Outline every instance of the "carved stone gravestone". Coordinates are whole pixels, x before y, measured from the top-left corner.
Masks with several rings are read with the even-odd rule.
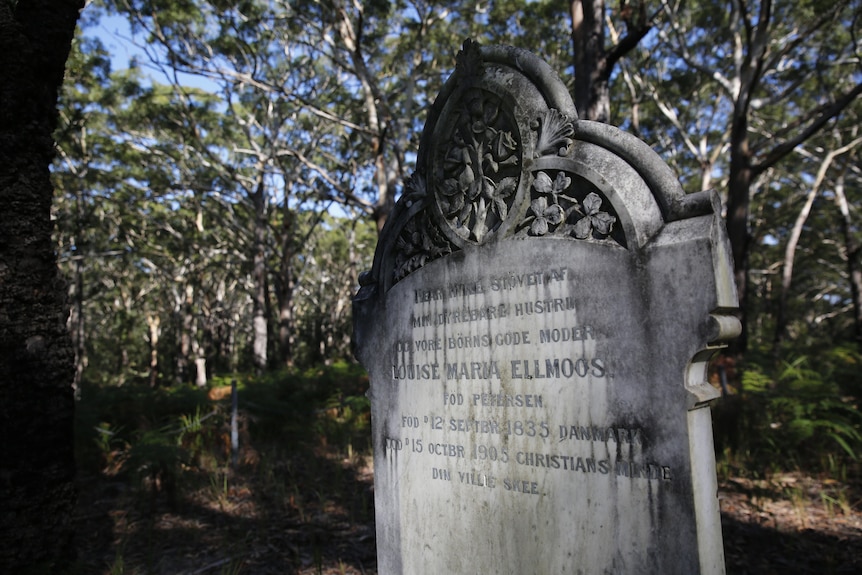
[[[417,167],[379,240],[372,271],[364,275],[355,301],[355,353],[370,372],[378,560],[380,574],[467,574],[720,573],[724,571],[709,401],[718,395],[706,381],[707,362],[719,346],[739,333],[729,249],[714,193],[684,194],[673,173],[647,145],[611,126],[580,120],[564,86],[547,65],[526,51],[505,47],[480,47],[468,41],[457,57],[457,68],[432,107],[420,145]]]

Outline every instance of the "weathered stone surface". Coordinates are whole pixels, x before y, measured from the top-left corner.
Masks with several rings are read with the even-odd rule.
[[[580,121],[564,87],[546,65],[525,51],[465,44],[456,71],[435,102],[423,135],[417,169],[381,237],[374,264],[354,302],[356,354],[370,372],[375,466],[375,496],[379,569],[381,574],[498,573],[721,573],[724,568],[708,402],[717,395],[706,381],[706,363],[719,345],[738,334],[739,323],[730,313],[737,303],[725,233],[714,194],[684,195],[673,173],[646,144],[610,126]]]

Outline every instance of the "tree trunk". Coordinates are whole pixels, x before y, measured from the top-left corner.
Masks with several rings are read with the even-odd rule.
[[[606,123],[610,123],[610,96],[609,85],[612,72],[618,61],[635,47],[652,27],[652,17],[646,17],[646,2],[622,3],[617,16],[625,25],[626,33],[614,43],[612,47],[606,49],[605,0],[570,0],[570,12],[574,58],[575,79],[574,100],[580,118]]]
[[[750,205],[750,193],[754,175],[751,164],[751,155],[747,130],[747,105],[738,102],[735,109],[730,139],[730,156],[726,224],[734,265],[734,276],[737,287],[742,324],[742,331],[739,337],[729,345],[729,352],[734,355],[744,354],[748,345],[747,305],[748,301],[749,251],[750,242],[749,227]]]
[[[728,346],[734,355],[744,355],[749,343],[749,253],[750,245],[749,222],[751,189],[757,176],[761,175],[820,130],[859,96],[862,92],[862,83],[857,84],[844,94],[839,93],[829,105],[818,108],[798,122],[800,127],[795,134],[765,152],[761,151],[757,159],[753,157],[749,139],[749,118],[752,100],[764,75],[771,73],[767,65],[770,35],[772,31],[772,0],[761,0],[755,27],[751,26],[750,15],[746,13],[746,5],[741,2],[732,2],[731,27],[736,37],[733,59],[737,75],[727,84],[732,88],[734,107],[731,123],[730,156],[727,209],[727,230],[734,260],[734,270],[742,318],[742,334]],[[834,13],[826,13],[812,24],[812,31],[827,23]]]
[[[189,283],[184,286],[183,296],[181,294],[180,313],[181,317],[179,337],[179,351],[177,357],[177,373],[176,377],[177,383],[186,383],[192,380],[192,372],[190,367],[192,360],[195,366],[194,379],[196,387],[205,387],[207,383],[205,350],[200,344],[195,313],[195,302],[196,292],[194,284]]]
[[[605,33],[603,18],[605,4],[603,0],[574,0],[570,3],[575,74],[575,106],[582,119],[609,122],[610,109],[608,83],[605,72],[606,58],[604,49]]]
[[[756,174],[752,164],[753,160],[748,131],[751,99],[758,85],[762,71],[770,29],[771,9],[771,0],[763,0],[760,5],[756,30],[753,34],[749,32],[743,37],[741,30],[746,20],[739,3],[734,1],[731,5],[731,29],[735,35],[734,50],[732,58],[736,75],[730,83],[732,87],[733,105],[730,133],[730,156],[726,222],[729,241],[734,262],[734,275],[737,287],[742,324],[742,331],[739,337],[730,344],[729,352],[740,357],[748,348],[748,316],[747,312],[748,296],[750,232],[749,227],[751,189]]]
[[[294,327],[294,304],[293,300],[294,282],[293,271],[294,215],[288,204],[286,197],[283,212],[283,220],[281,244],[280,279],[277,283],[278,291],[278,314],[279,329],[278,336],[282,362],[284,366],[291,367],[294,362],[293,353]]]
[[[202,353],[198,353],[194,360],[196,369],[195,384],[199,389],[205,388],[207,385],[206,357]]]
[[[854,331],[854,338],[858,349],[862,354],[862,269],[860,269],[858,260],[859,256],[860,246],[853,236],[853,231],[849,207],[844,190],[844,175],[840,174],[834,190],[842,217],[842,233],[844,238],[847,261],[847,268],[850,284],[853,309]]]
[[[148,333],[148,341],[150,349],[149,372],[149,384],[152,389],[158,387],[158,345],[160,333],[160,319],[157,314],[147,315]]]
[[[75,210],[75,231],[74,244],[75,248],[74,279],[72,293],[72,309],[69,323],[75,351],[75,375],[73,385],[76,394],[80,394],[81,385],[83,374],[88,362],[86,351],[86,319],[84,309],[84,257],[83,241],[85,224],[84,219],[84,208],[86,201],[85,192],[82,188],[76,191]],[[79,176],[83,179],[86,175],[86,170]]]
[[[261,165],[259,185],[252,196],[255,215],[254,231],[253,282],[253,363],[258,374],[262,374],[267,366],[268,327],[267,322],[266,279],[266,248],[265,244],[267,219],[264,180],[264,169]]]
[[[175,380],[178,385],[190,381],[190,372],[189,363],[192,351],[192,343],[194,320],[193,311],[194,289],[189,283],[182,287],[182,293],[175,293],[178,307],[178,321],[176,368]]]
[[[792,279],[795,253],[805,223],[809,215],[820,188],[826,176],[836,157],[853,149],[862,143],[862,138],[857,138],[848,144],[829,151],[823,160],[803,206],[798,215],[791,231],[785,251],[782,278],[782,285],[777,313],[773,353],[777,356],[781,344],[785,336],[787,319],[787,301]],[[853,279],[852,275],[854,264],[850,255],[855,249],[850,230],[849,210],[843,192],[843,174],[836,185],[835,195],[843,218],[845,244],[849,259],[848,263],[851,281],[851,290],[853,287]],[[854,306],[857,300],[854,293]]]
[[[792,281],[795,255],[805,222],[806,222],[818,193],[819,186],[815,185],[809,191],[805,203],[796,218],[785,248],[784,259],[782,273],[781,289],[776,317],[773,355],[777,358],[786,332],[787,314],[787,301]]]
[[[213,314],[213,320],[210,328],[212,335],[212,344],[214,349],[218,369],[226,369],[232,372],[236,370],[237,359],[235,351],[235,341],[234,333],[238,322],[236,314],[231,305],[226,300],[228,292],[235,290],[237,285],[233,280],[229,286],[225,279],[221,277],[215,291],[215,308],[218,312]]]
[[[382,229],[395,204],[396,185],[401,175],[399,153],[397,146],[393,115],[386,103],[386,99],[379,87],[377,78],[368,69],[362,47],[363,21],[361,4],[353,4],[360,11],[355,25],[346,7],[338,6],[339,17],[338,32],[349,54],[355,75],[360,83],[365,103],[369,130],[373,135],[371,139],[375,168],[375,181],[378,197],[373,213],[379,233]],[[391,153],[392,159],[387,158]],[[387,154],[388,149],[392,150]]]
[[[0,571],[7,573],[61,572],[69,568],[74,558],[71,518],[75,505],[73,435],[74,402],[72,384],[74,377],[74,352],[67,326],[67,286],[58,276],[50,215],[53,192],[48,171],[53,154],[52,132],[55,126],[57,96],[82,1],[32,1],[0,2],[0,204],[3,210],[0,225],[0,419],[2,479],[0,485]]]
[[[78,254],[74,267],[74,276],[73,305],[69,322],[75,353],[75,374],[73,382],[73,388],[76,394],[80,393],[83,374],[88,362],[86,351],[86,334],[85,330],[86,320],[84,310],[84,280],[82,254]],[[80,237],[80,227],[79,227],[78,237]]]

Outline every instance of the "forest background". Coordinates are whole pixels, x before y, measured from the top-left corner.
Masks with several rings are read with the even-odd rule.
[[[98,520],[103,542],[82,547],[81,572],[143,573],[215,571],[265,573],[265,564],[318,573],[338,563],[342,572],[373,565],[373,506],[368,488],[368,384],[350,353],[351,303],[360,272],[370,267],[377,235],[414,164],[427,108],[454,67],[455,55],[464,39],[527,48],[546,60],[572,90],[581,118],[613,123],[645,140],[674,168],[688,193],[713,188],[723,196],[745,331],[740,341],[717,361],[712,375],[725,395],[714,411],[720,478],[752,497],[787,499],[796,507],[813,498],[832,523],[855,520],[854,545],[862,545],[860,466],[862,451],[862,263],[860,254],[862,66],[862,3],[858,0],[601,1],[245,0],[94,0],[81,13],[60,96],[54,163],[54,246],[62,274],[68,281],[69,324],[74,348],[78,473],[95,487],[80,496],[95,513],[76,529]],[[195,510],[205,532],[279,513],[281,532],[295,530],[294,541],[224,543],[205,558],[182,556],[164,522]],[[833,541],[819,572],[841,572],[843,534]],[[231,438],[230,382],[237,382],[240,401]],[[203,508],[218,509],[223,519],[201,519]],[[734,564],[733,538],[725,535],[730,565]],[[115,48],[133,45],[125,62]],[[280,547],[277,559],[260,549]]]

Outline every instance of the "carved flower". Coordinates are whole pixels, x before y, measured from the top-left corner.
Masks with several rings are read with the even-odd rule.
[[[541,194],[545,194],[551,197],[553,203],[558,203],[558,195],[562,194],[571,184],[571,178],[563,172],[559,172],[553,182],[546,172],[539,172],[533,184],[534,189]]]
[[[468,112],[470,116],[470,127],[472,132],[477,135],[486,135],[487,138],[493,137],[493,133],[486,133],[497,120],[499,113],[499,105],[495,102],[485,98],[479,93],[474,93],[469,98],[467,105]]]
[[[461,191],[458,185],[458,181],[454,179],[448,179],[443,182],[441,189],[442,194],[441,203],[444,212],[448,215],[453,215],[461,211],[464,205],[464,199],[465,195]]]
[[[492,211],[496,212],[497,216],[501,221],[505,220],[508,215],[508,206],[505,200],[510,197],[517,187],[517,178],[513,177],[502,178],[496,185],[492,184],[489,188],[486,189],[487,193],[486,197],[491,203]]]
[[[582,202],[584,210],[585,216],[576,223],[574,227],[574,235],[579,239],[585,239],[591,236],[593,232],[603,236],[609,235],[617,218],[600,210],[602,199],[594,192],[590,192]]]
[[[454,143],[449,149],[444,160],[444,168],[447,173],[459,170],[465,165],[473,163],[469,151],[461,136],[456,135],[453,137]]]
[[[517,144],[509,131],[500,131],[494,139],[492,145],[492,156],[498,161],[502,161],[512,157],[511,159],[516,160],[511,156],[517,148]]]
[[[498,97],[478,89],[471,89],[464,95],[463,104],[455,111],[457,120],[449,144],[443,149],[442,166],[442,178],[435,191],[437,202],[447,221],[460,237],[481,242],[492,232],[496,230],[507,217],[519,179],[501,171],[504,166],[518,165],[519,160],[519,143],[511,132],[512,120],[505,112]]]
[[[486,165],[491,172],[498,172],[500,166],[512,165],[517,164],[517,157],[514,153],[517,148],[517,144],[510,132],[499,130],[490,129],[488,130],[495,133],[490,143],[488,152],[486,152],[484,158]]]
[[[430,224],[428,220],[427,212],[423,212],[407,222],[401,233],[396,240],[394,279],[398,281],[423,266],[429,261],[436,259],[452,251],[451,246],[440,233],[438,229]]]
[[[561,207],[556,204],[548,204],[546,197],[539,197],[531,202],[531,210],[535,216],[530,228],[530,231],[533,235],[542,236],[548,233],[549,229],[549,225],[558,225],[564,220],[564,213]]]

